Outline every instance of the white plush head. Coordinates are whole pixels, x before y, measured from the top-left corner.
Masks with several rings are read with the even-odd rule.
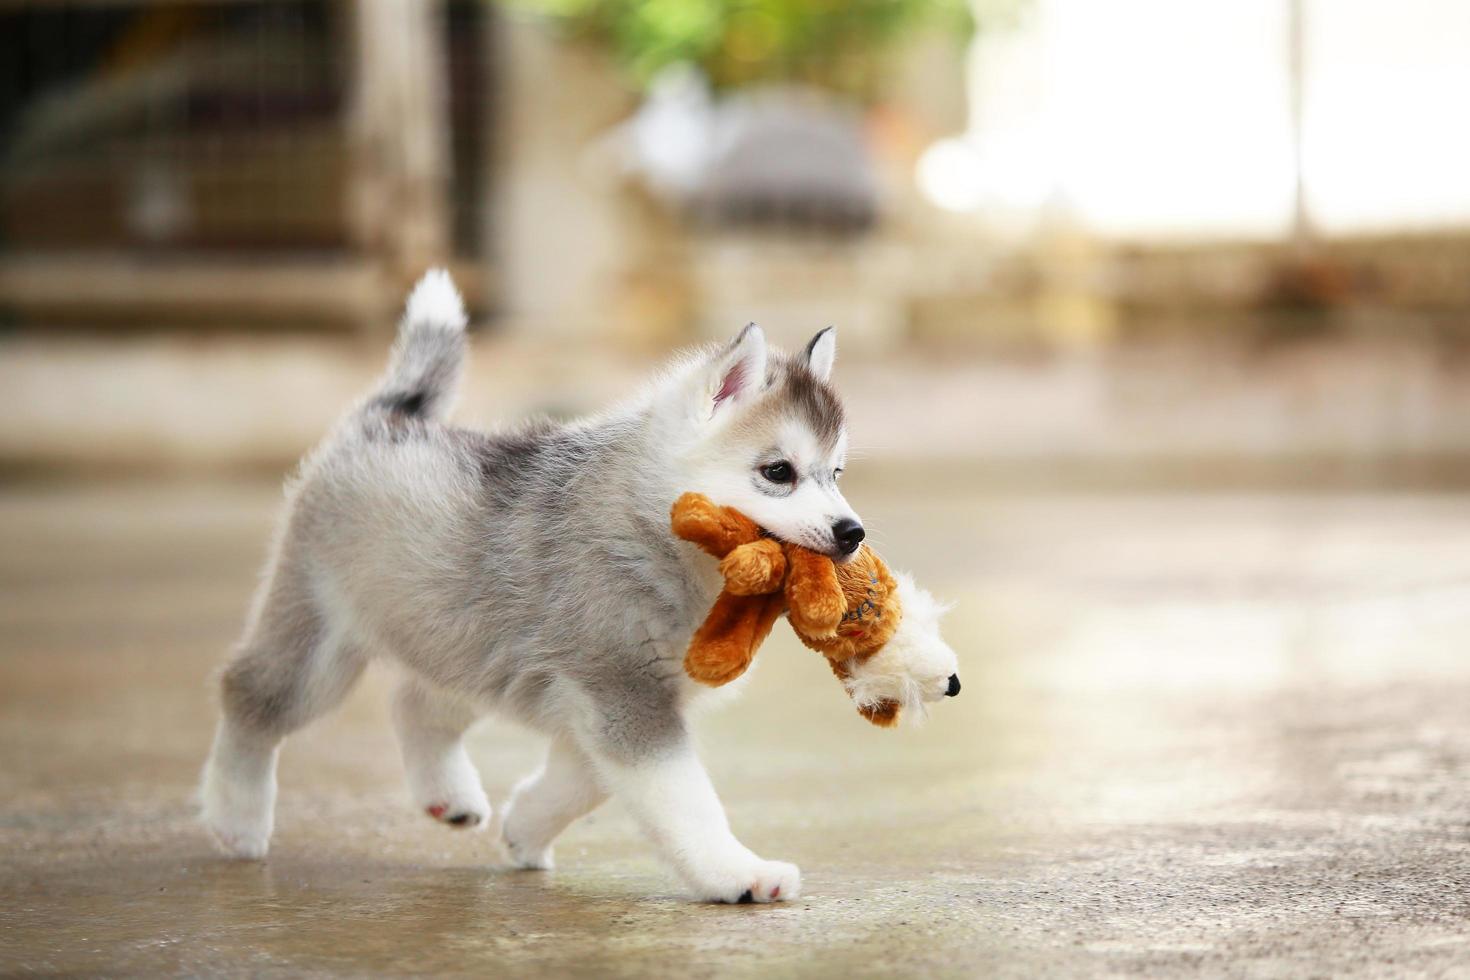
[[[902,618],[894,634],[880,650],[863,661],[848,661],[844,687],[859,708],[875,707],[886,701],[898,703],[902,717],[913,720],[925,717],[927,704],[959,693],[957,657],[940,634],[940,621],[947,608],[917,584],[909,573],[895,571],[896,591],[902,607]]]

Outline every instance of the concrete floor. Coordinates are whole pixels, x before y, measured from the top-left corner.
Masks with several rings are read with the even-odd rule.
[[[858,719],[816,657],[782,636],[767,646],[745,698],[702,721],[706,754],[738,833],[759,852],[803,866],[805,896],[785,906],[708,907],[686,902],[615,803],[568,832],[554,874],[495,871],[486,838],[433,825],[408,805],[384,709],[384,674],[374,674],[341,712],[297,737],[286,750],[275,848],[266,864],[221,860],[193,821],[190,792],[213,725],[207,679],[237,630],[278,490],[262,484],[11,485],[0,505],[0,973],[333,975],[434,974],[596,976],[1466,976],[1470,963],[1470,498],[1427,495],[985,495],[927,473],[852,480],[849,490],[887,554],[957,601],[949,632],[963,659],[964,693],[916,731],[880,732]],[[491,721],[474,732],[473,751],[493,800],[537,760],[537,740]]]

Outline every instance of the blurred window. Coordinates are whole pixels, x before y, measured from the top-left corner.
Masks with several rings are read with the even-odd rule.
[[[931,198],[946,206],[1000,216],[1060,208],[1097,233],[1124,238],[1275,238],[1293,227],[1296,179],[1290,0],[1233,0],[1229,3],[1173,0],[1036,0],[1016,29],[980,33],[971,70],[972,123],[965,140],[943,143],[921,166],[919,180]],[[1307,216],[1327,233],[1466,224],[1470,219],[1470,130],[1460,122],[1470,90],[1470,4],[1462,0],[1298,0],[1301,5],[1301,167]]]
[[[12,250],[294,251],[334,253],[354,247],[347,187],[353,172],[348,120],[354,66],[353,5],[313,0],[142,3],[119,0],[103,4],[36,3],[4,6],[0,18],[0,246]],[[448,80],[450,237],[459,256],[476,256],[484,239],[491,75],[485,39],[493,20],[483,0],[456,0],[445,5],[442,42]]]
[[[338,6],[306,2],[83,5],[36,4],[0,13],[1,58],[9,74],[0,121],[4,142],[0,188],[0,231],[8,247],[338,248],[345,242],[341,186],[345,160],[340,132],[347,66]]]
[[[1470,95],[1470,1],[1453,0],[1305,0],[1307,36],[1303,164],[1308,210],[1325,231],[1391,230],[1470,225],[1470,125],[1466,125]]]

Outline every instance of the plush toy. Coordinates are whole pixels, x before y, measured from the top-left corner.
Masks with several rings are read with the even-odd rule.
[[[801,642],[824,655],[864,717],[885,728],[896,724],[901,708],[959,692],[953,654],[937,635],[938,605],[906,577],[896,578],[876,554],[865,546],[840,566],[820,553],[766,536],[753,521],[732,508],[718,506],[700,494],[686,493],[672,506],[673,533],[719,559],[724,587],[703,624],[696,630],[685,657],[685,672],[698,682],[718,687],[742,675],[783,610]],[[905,628],[903,591],[911,592],[928,617],[910,628]]]
[[[818,554],[765,536],[757,525],[735,509],[716,506],[701,494],[686,493],[673,505],[671,517],[675,536],[694,543],[719,560],[724,587],[703,624],[696,630],[684,662],[690,677],[711,686],[720,686],[740,676],[747,669],[756,651],[788,604],[801,610],[796,616],[825,634],[833,634],[846,609],[831,561]]]

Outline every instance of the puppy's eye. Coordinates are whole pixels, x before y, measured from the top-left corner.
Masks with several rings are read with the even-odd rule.
[[[778,484],[786,484],[794,482],[796,474],[794,469],[790,463],[783,460],[760,467],[761,475],[770,482]]]
[[[838,467],[833,470],[832,476],[834,481],[840,478],[844,471],[842,467]]]

